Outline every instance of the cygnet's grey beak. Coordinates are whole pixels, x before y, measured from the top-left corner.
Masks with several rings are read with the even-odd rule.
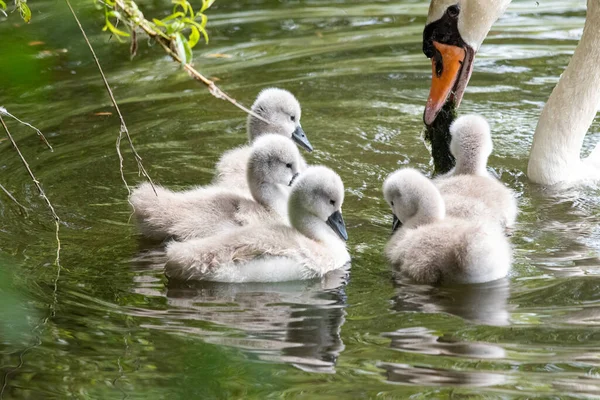
[[[340,211],[335,211],[326,221],[327,225],[342,239],[347,242],[348,236],[345,224],[342,215]]]
[[[396,232],[398,229],[402,227],[402,223],[394,213],[393,218],[392,233]]]
[[[298,125],[292,134],[292,138],[299,146],[303,148],[309,152],[313,152],[313,148],[308,139],[305,133],[300,125]]]
[[[290,181],[288,186],[290,186],[291,187],[296,179],[299,175],[299,173],[295,173]]]

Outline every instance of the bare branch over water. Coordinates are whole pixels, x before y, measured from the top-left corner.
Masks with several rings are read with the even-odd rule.
[[[119,159],[119,162],[121,178],[129,194],[132,193],[125,178],[123,168],[123,157],[120,149],[121,141],[124,135],[126,136],[135,159],[138,166],[139,173],[148,179],[156,195],[154,183],[143,165],[141,156],[139,155],[134,146],[127,127],[124,118],[116,101],[112,91],[103,71],[101,65],[89,40],[73,8],[68,0],[65,0],[85,40],[96,64],[112,103],[120,119],[120,127],[119,134],[116,141],[116,148]]]

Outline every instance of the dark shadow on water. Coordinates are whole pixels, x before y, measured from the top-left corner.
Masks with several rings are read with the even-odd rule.
[[[403,280],[395,280],[397,294],[393,299],[393,311],[415,311],[433,313],[445,313],[452,314],[474,323],[497,326],[504,326],[510,324],[510,315],[508,301],[510,294],[510,284],[507,278],[482,284],[442,286],[417,285]]]

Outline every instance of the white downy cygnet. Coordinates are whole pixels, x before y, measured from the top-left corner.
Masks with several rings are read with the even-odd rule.
[[[301,108],[299,103],[292,93],[278,88],[269,88],[261,91],[251,108],[253,112],[271,123],[267,123],[251,115],[247,119],[247,131],[249,142],[252,143],[259,137],[266,134],[278,134],[292,139],[300,146],[309,152],[314,150],[300,124]],[[249,194],[245,173],[247,162],[251,149],[251,145],[245,145],[225,152],[215,166],[216,172],[213,183],[220,186],[234,187],[240,192]],[[301,172],[306,168],[306,163],[301,156],[300,167]]]
[[[204,239],[194,239],[182,242],[172,242],[167,247],[167,256],[166,273],[169,278],[187,280],[205,280],[223,282],[266,282],[289,281],[324,277],[327,273],[344,267],[350,262],[350,256],[346,248],[347,233],[341,212],[344,195],[344,186],[339,176],[328,168],[321,166],[310,167],[301,174],[292,188],[288,204],[288,210],[291,227],[282,224],[258,225],[239,229],[225,234]]]
[[[265,135],[255,141],[248,159],[247,179],[254,201],[232,190],[214,186],[202,187],[182,192],[174,192],[157,186],[157,196],[148,182],[133,190],[130,200],[134,208],[134,214],[143,235],[160,240],[171,237],[183,240],[194,237],[206,237],[256,223],[267,223],[272,220],[287,224],[287,204],[292,182],[298,174],[300,155],[298,149],[290,139],[277,135]]]
[[[385,253],[392,266],[418,283],[428,284],[447,283],[479,283],[499,279],[507,275],[511,264],[511,248],[500,226],[489,221],[475,221],[446,217],[444,202],[440,193],[429,179],[416,170],[408,168],[396,171],[387,178],[383,186],[384,196],[394,215],[394,233],[385,248]]]
[[[507,229],[514,225],[518,212],[517,202],[514,193],[486,170],[488,159],[493,149],[490,128],[487,122],[483,117],[476,115],[467,115],[459,118],[450,126],[451,137],[450,150],[456,160],[456,165],[450,172],[435,179],[434,183],[440,191],[446,204],[446,211],[447,215],[458,218],[494,220]]]

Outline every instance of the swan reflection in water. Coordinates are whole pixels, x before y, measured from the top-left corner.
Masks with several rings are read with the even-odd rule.
[[[137,272],[135,279],[137,286],[132,290],[139,294],[166,298],[167,310],[155,312],[162,322],[146,327],[179,333],[200,335],[207,342],[242,349],[264,361],[288,363],[308,372],[334,373],[337,358],[344,348],[340,333],[345,317],[346,298],[344,289],[347,279],[347,271],[338,270],[325,276],[322,280],[284,282],[276,283],[246,283],[242,284],[199,281],[178,282],[170,281],[164,287],[162,275],[164,270],[165,255],[161,249],[141,252],[132,262]]]
[[[402,278],[396,278],[396,295],[393,299],[393,311],[416,311],[430,313],[448,313],[478,324],[501,326],[510,325],[510,316],[508,301],[510,294],[510,286],[507,278],[481,284],[442,286],[416,285]]]
[[[509,379],[506,375],[495,373],[476,371],[463,371],[433,368],[420,367],[404,364],[380,363],[379,367],[385,370],[385,374],[388,381],[403,384],[433,386],[477,387],[485,387],[506,384]]]
[[[459,358],[465,360],[465,365],[476,364],[478,360],[505,359],[507,355],[503,347],[488,343],[468,341],[448,335],[438,335],[436,331],[421,327],[409,327],[381,335],[391,340],[390,347],[394,350],[406,353],[417,354],[425,357],[422,362],[402,363],[379,362],[378,366],[388,381],[408,385],[483,387],[507,384],[510,377],[505,374],[481,371],[474,367],[470,370],[463,367],[459,370],[441,367],[437,368],[430,364],[436,360],[441,360],[438,356]],[[434,287],[422,285],[411,285],[400,283],[398,289],[399,293],[394,299],[393,309],[397,311],[441,312],[456,315],[473,322],[490,325],[509,325],[509,313],[506,307],[510,289],[506,279],[479,285],[461,285],[450,287]],[[408,360],[415,360],[415,356],[407,356]]]

